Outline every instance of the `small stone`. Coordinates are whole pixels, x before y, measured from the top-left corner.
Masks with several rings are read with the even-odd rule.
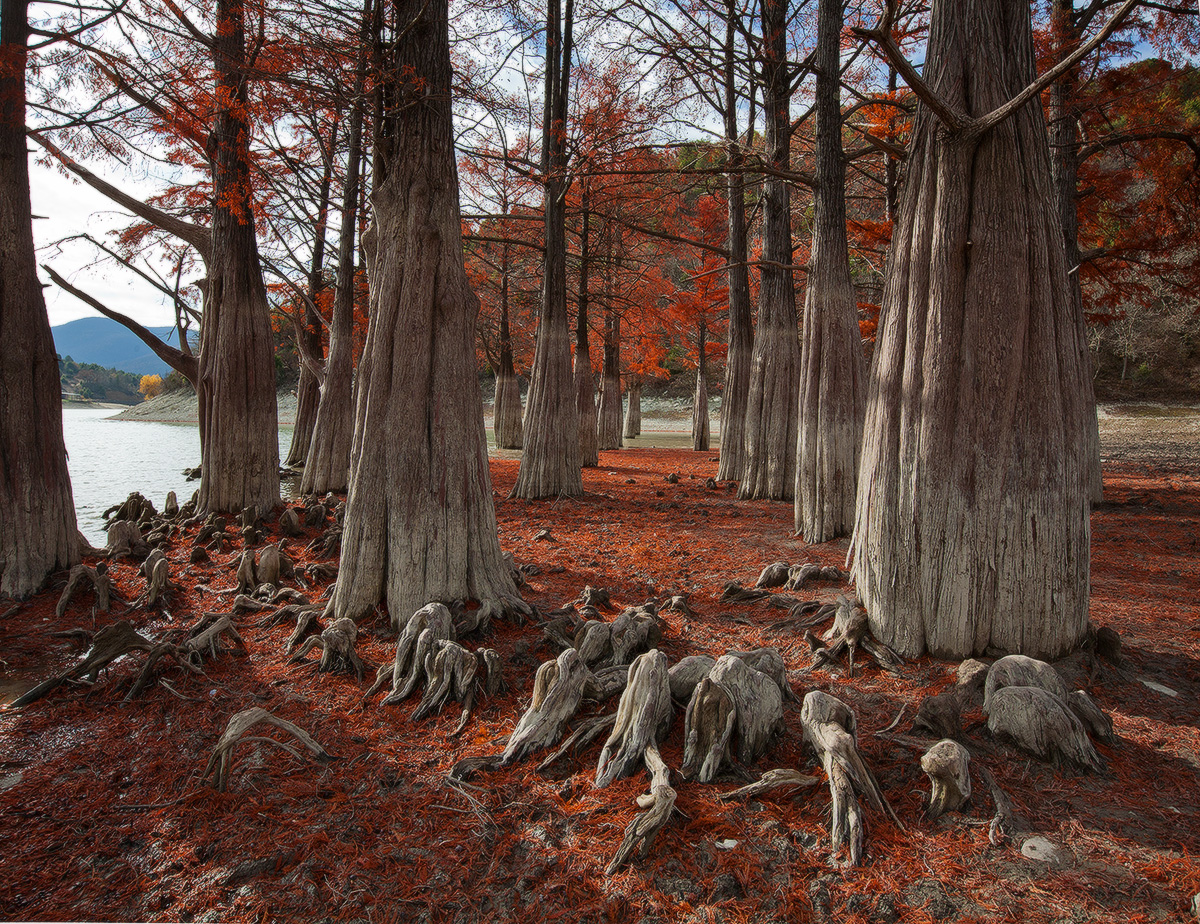
[[[24,773],[18,772],[0,776],[0,792],[8,790],[22,782]]]
[[[1167,696],[1174,698],[1178,698],[1179,694],[1178,692],[1162,684],[1143,678],[1139,678],[1139,682],[1149,689]]]
[[[1037,862],[1044,863],[1055,869],[1065,869],[1072,865],[1072,857],[1070,852],[1058,846],[1048,839],[1040,836],[1035,836],[1027,839],[1022,843],[1021,850],[1022,855]]]
[[[1193,898],[1191,904],[1191,910],[1194,917],[1200,922],[1200,893],[1197,893]]]

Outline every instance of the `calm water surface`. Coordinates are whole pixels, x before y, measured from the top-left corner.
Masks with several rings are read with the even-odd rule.
[[[120,410],[84,408],[63,408],[64,436],[79,528],[94,545],[103,546],[106,540],[102,516],[106,509],[121,502],[132,492],[139,491],[161,509],[168,492],[175,491],[180,504],[184,503],[199,486],[199,480],[190,482],[181,472],[200,464],[199,428],[193,423],[167,423],[108,419]],[[291,427],[280,429],[281,458],[290,446]]]

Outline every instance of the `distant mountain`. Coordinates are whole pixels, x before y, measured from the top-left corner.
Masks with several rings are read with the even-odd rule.
[[[56,350],[60,357],[70,357],[78,364],[91,363],[140,375],[151,374],[167,375],[171,368],[161,360],[138,338],[121,324],[104,317],[88,317],[51,328]],[[172,345],[177,345],[178,339],[175,327],[150,327],[150,331]]]

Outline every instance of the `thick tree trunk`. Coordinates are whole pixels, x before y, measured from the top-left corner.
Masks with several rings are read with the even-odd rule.
[[[632,439],[641,435],[641,404],[642,382],[640,375],[633,374],[627,379],[627,404],[624,422],[623,435],[624,439]]]
[[[573,0],[567,0],[565,26],[560,11],[560,0],[548,0],[547,32],[546,105],[543,136],[545,188],[545,253],[542,307],[528,395],[523,454],[512,496],[530,498],[582,494],[582,484],[578,434],[578,416],[572,378],[566,294],[565,255],[566,138],[567,98],[570,73]]]
[[[23,598],[39,590],[50,573],[80,562],[77,525],[63,439],[61,393],[58,365],[41,286],[36,274],[25,129],[25,71],[28,35],[27,0],[4,0],[0,21],[0,345],[0,595]]]
[[[349,118],[349,149],[340,227],[336,289],[330,333],[329,349],[317,418],[301,483],[301,493],[322,495],[330,491],[344,491],[348,488],[350,455],[354,433],[353,359],[353,334],[355,291],[355,232],[357,227],[362,139],[362,114],[360,105],[356,104]]]
[[[257,249],[251,193],[246,81],[241,69],[245,60],[244,10],[240,0],[218,0],[217,29],[213,44],[219,105],[208,147],[213,176],[212,250],[206,282],[204,315],[201,333],[199,399],[202,440],[202,472],[198,509],[207,512],[235,512],[251,506],[264,516],[280,504],[278,432],[273,345],[264,283]]]
[[[451,114],[447,3],[403,0],[396,14],[405,27],[399,34],[393,67],[384,76],[396,100],[388,127],[395,154],[383,172],[386,178],[374,193],[373,258],[369,264],[373,309],[359,379],[358,408],[334,616],[360,617],[385,598],[395,623],[431,601],[475,599],[488,614],[521,604],[498,542],[474,345],[478,300],[469,287],[464,267]]]
[[[710,424],[708,403],[706,357],[706,327],[701,320],[699,332],[698,357],[692,415],[692,438],[694,451],[708,451],[710,447]]]
[[[816,57],[816,173],[814,229],[804,314],[795,495],[795,528],[809,543],[821,543],[850,532],[853,527],[857,473],[865,399],[865,387],[856,295],[850,273],[845,207],[845,170],[841,140],[840,79],[841,0],[820,0]]]
[[[1085,400],[1091,405],[1086,434],[1087,442],[1086,453],[1088,488],[1092,503],[1102,503],[1103,491],[1098,421],[1096,412],[1091,353],[1088,344],[1080,278],[1081,253],[1079,248],[1077,203],[1079,138],[1078,129],[1081,116],[1076,100],[1078,69],[1073,68],[1051,86],[1048,93],[1051,172],[1066,254],[1070,291],[1078,325],[1083,368],[1087,374]],[[1065,57],[1075,50],[1081,40],[1075,20],[1074,0],[1054,0],[1052,8],[1052,27],[1061,56]]]
[[[793,273],[789,191],[785,182],[778,174],[767,177],[764,191],[763,246],[758,321],[754,339],[744,438],[745,456],[738,497],[792,500],[795,478],[800,350]],[[772,169],[784,174],[789,170],[790,106],[791,83],[787,67],[786,0],[762,0],[767,155]]]
[[[620,384],[620,316],[610,308],[605,311],[605,336],[603,346],[603,366],[600,387],[600,398],[598,416],[598,434],[599,448],[607,450],[622,448],[622,408]]]
[[[578,305],[576,322],[574,366],[574,382],[578,424],[580,463],[582,467],[594,467],[598,465],[597,411],[595,381],[591,364],[588,322],[589,290],[589,216],[586,187],[583,194]]]
[[[502,253],[501,282],[500,367],[497,375],[494,408],[494,429],[497,447],[503,449],[521,449],[523,442],[522,412],[519,379],[515,373],[509,317],[509,276],[510,258],[509,245],[505,244]]]
[[[1087,485],[1085,369],[1051,182],[1047,134],[1040,108],[1035,100],[984,133],[949,129],[922,103],[916,116],[870,381],[852,554],[857,588],[877,636],[905,656],[965,657],[990,647],[1042,657],[1058,656],[1080,642],[1087,627],[1090,529]],[[974,117],[990,112],[1017,94],[1035,76],[1029,6],[994,0],[942,0],[933,6],[925,79],[949,106]]]
[[[733,0],[726,1],[725,75],[725,133],[729,171],[726,178],[727,198],[728,293],[729,297],[728,347],[720,413],[720,458],[717,476],[719,480],[739,480],[742,476],[744,461],[745,424],[753,346],[753,329],[747,257],[747,225],[745,211],[745,180],[743,172],[744,159],[738,139],[734,47],[736,15]]]

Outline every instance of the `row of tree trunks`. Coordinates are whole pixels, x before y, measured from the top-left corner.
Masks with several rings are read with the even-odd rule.
[[[1036,97],[1000,121],[947,123],[925,100],[918,106],[870,381],[853,547],[854,579],[876,635],[904,656],[964,657],[991,647],[1043,657],[1059,656],[1080,642],[1087,627],[1090,543],[1086,379],[1088,375],[1053,196],[1045,121]],[[954,113],[992,113],[1023,90],[1035,77],[1029,7],[995,0],[959,1],[934,5],[924,82]]]
[[[0,345],[0,525],[0,595],[24,599],[41,588],[50,573],[80,562],[78,532],[63,436],[59,369],[41,285],[37,277],[32,225],[25,119],[25,77],[28,39],[27,0],[5,0],[0,17]]]
[[[451,78],[446,2],[405,1],[396,9],[402,29],[384,80],[395,101],[386,127],[390,140],[374,197],[374,223],[368,244],[372,318],[360,371],[350,487],[341,542],[341,563],[332,616],[358,618],[385,599],[391,613],[411,613],[433,600],[477,599],[485,614],[523,607],[499,546],[475,358],[475,321],[479,306],[464,269],[450,99]]]
[[[843,129],[840,102],[840,42],[843,6],[840,0],[820,0],[816,56],[816,184],[814,190],[814,228],[805,302],[800,380],[797,458],[795,481],[795,528],[809,543],[822,543],[849,532],[853,526],[860,441],[865,403],[865,387],[856,293],[851,279],[845,208],[845,167],[841,139]]]
[[[741,469],[740,498],[791,500],[794,496],[800,352],[793,272],[789,189],[783,177],[790,169],[790,105],[792,80],[787,63],[787,6],[786,0],[762,0],[765,139],[771,173],[764,181],[763,212],[763,246],[758,318],[754,339],[744,437],[745,458]]]

